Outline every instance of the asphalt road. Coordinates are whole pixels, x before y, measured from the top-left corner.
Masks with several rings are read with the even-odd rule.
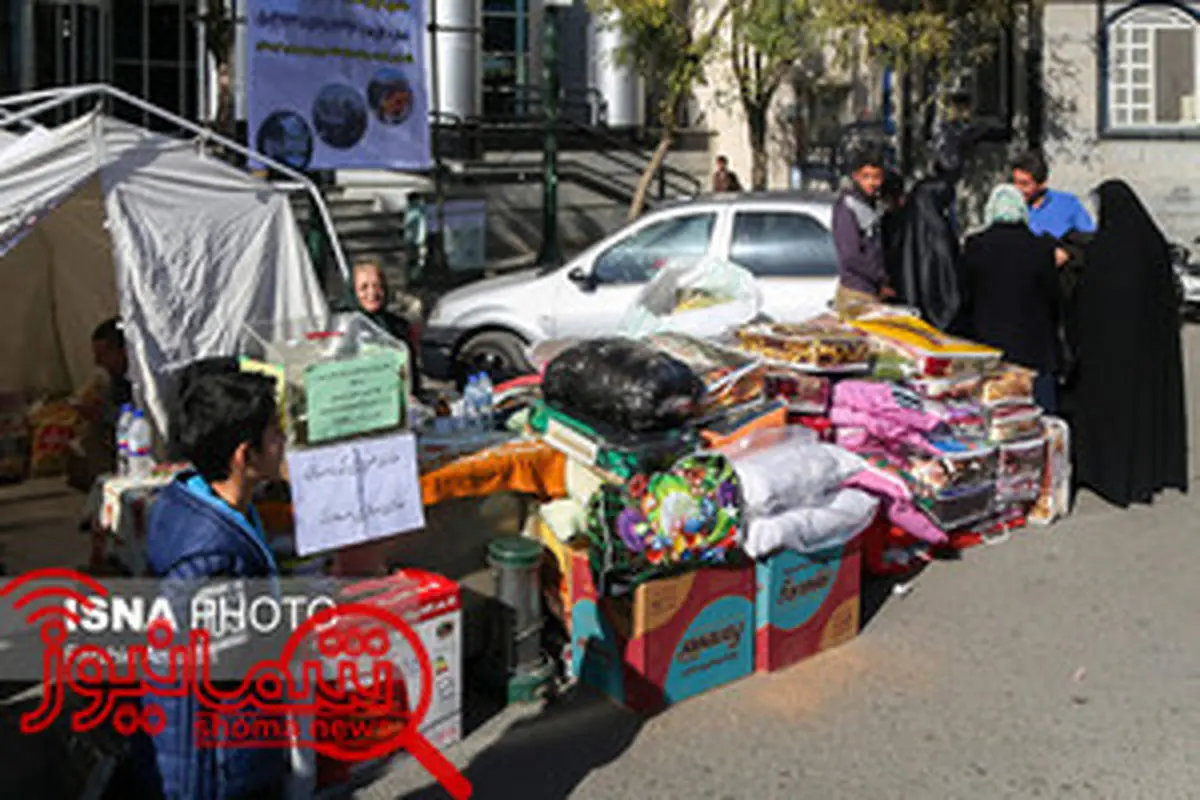
[[[495,717],[447,754],[475,785],[475,798],[673,799],[792,798],[1111,798],[1115,800],[1183,800],[1200,796],[1200,497],[1170,493],[1151,507],[1120,512],[1085,494],[1072,517],[1051,529],[1022,531],[1006,542],[969,551],[960,561],[935,563],[911,583],[907,594],[887,594],[854,642],[783,672],[751,678],[681,704],[647,721],[586,694],[570,696],[547,708],[510,711]],[[363,798],[444,797],[411,762],[359,794]],[[1200,330],[1186,332],[1194,428],[1200,428]]]

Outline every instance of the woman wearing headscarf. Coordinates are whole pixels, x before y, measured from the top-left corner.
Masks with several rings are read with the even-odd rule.
[[[935,178],[923,180],[916,184],[905,200],[899,234],[898,251],[893,259],[895,302],[916,308],[931,325],[943,330],[950,330],[956,326],[962,306],[960,286],[959,243],[953,229],[951,207],[954,189],[946,182]]]
[[[1118,506],[1152,502],[1154,495],[1166,487],[1187,491],[1187,432],[1179,316],[1166,240],[1129,185],[1115,180],[1102,183],[1095,192],[1099,213],[1098,230],[1086,251],[1086,269],[1076,294],[1079,353],[1077,382],[1073,388],[1072,416],[1076,482]]]
[[[1019,191],[1011,185],[1000,185],[992,191],[985,209],[986,228],[968,238],[964,247],[963,270],[965,289],[970,299],[968,321],[972,336],[977,340],[1003,350],[1010,362],[1038,371],[1035,387],[1036,401],[1049,413],[1057,411],[1057,373],[1059,369],[1058,334],[1060,295],[1053,240],[1035,235],[1029,230],[1027,206]]]
[[[354,264],[352,270],[352,285],[356,305],[347,309],[361,313],[394,338],[408,346],[410,353],[410,364],[413,383],[412,393],[420,393],[420,375],[416,358],[419,348],[419,341],[415,335],[413,326],[404,318],[387,309],[388,287],[381,266],[373,260],[363,260]]]

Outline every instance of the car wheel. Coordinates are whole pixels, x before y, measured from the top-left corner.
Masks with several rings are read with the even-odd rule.
[[[456,358],[456,377],[461,387],[469,376],[479,372],[486,372],[494,384],[535,372],[525,354],[525,343],[514,334],[503,331],[486,331],[470,337],[460,348]]]

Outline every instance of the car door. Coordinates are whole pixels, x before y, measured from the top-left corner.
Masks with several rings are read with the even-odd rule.
[[[590,284],[569,279],[565,271],[555,307],[550,310],[559,337],[613,334],[638,293],[659,267],[674,258],[700,257],[709,254],[718,217],[716,210],[710,209],[674,212],[630,227],[627,235],[619,237],[598,251],[584,269],[591,279]]]
[[[729,259],[750,270],[757,278],[763,293],[765,314],[778,321],[798,322],[827,311],[836,288],[837,274],[837,259],[831,231],[811,213],[797,208],[770,207],[766,208],[740,208],[735,212],[730,237]]]

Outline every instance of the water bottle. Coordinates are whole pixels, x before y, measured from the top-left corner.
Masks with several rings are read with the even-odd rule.
[[[480,403],[480,413],[481,427],[488,431],[494,430],[494,387],[489,375],[485,372],[480,372],[478,388]]]
[[[477,426],[478,420],[478,408],[477,404],[478,386],[477,375],[470,375],[463,391],[463,428],[472,432]]]
[[[128,474],[129,443],[128,438],[129,428],[133,418],[133,404],[126,403],[121,406],[116,428],[116,462],[115,467],[117,476],[124,476]]]
[[[131,478],[141,479],[151,476],[155,465],[151,452],[152,446],[152,429],[142,410],[137,409],[132,412],[132,419],[128,428],[128,473]]]

